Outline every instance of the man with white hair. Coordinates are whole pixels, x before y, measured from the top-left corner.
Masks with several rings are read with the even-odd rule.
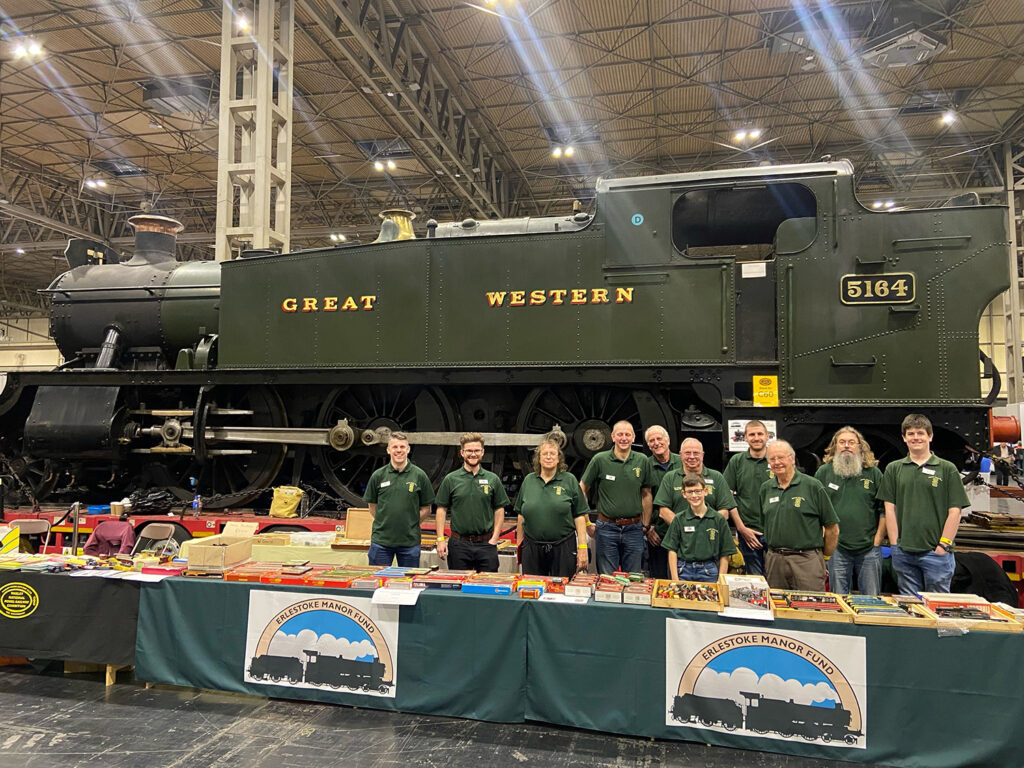
[[[766,457],[774,476],[760,487],[760,505],[766,546],[765,567],[767,581],[772,588],[814,591],[824,591],[826,578],[825,558],[834,552],[839,536],[839,519],[824,488],[818,480],[796,470],[794,449],[786,440],[776,440],[767,447]]]
[[[671,452],[669,433],[662,425],[653,425],[646,430],[644,436],[651,455],[646,458],[650,475],[650,486],[653,494],[657,494],[663,480],[672,471],[681,469],[682,461],[679,454]],[[652,578],[670,579],[668,567],[668,552],[661,545],[669,526],[670,521],[659,515],[658,509],[654,507],[649,525],[644,528],[648,552],[648,566]]]
[[[876,497],[883,477],[871,448],[862,434],[852,426],[844,426],[835,433],[825,453],[824,462],[814,476],[824,487],[839,518],[840,534],[837,547],[827,563],[830,591],[847,595],[855,585],[860,594],[875,595],[880,594],[881,584],[882,560],[880,546],[885,534],[885,520],[882,502]]]

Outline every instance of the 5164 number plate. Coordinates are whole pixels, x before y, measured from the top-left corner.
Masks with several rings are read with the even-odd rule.
[[[866,275],[848,274],[841,277],[840,296],[841,302],[845,304],[903,304],[912,303],[916,297],[915,276],[911,273],[889,273],[880,275]]]

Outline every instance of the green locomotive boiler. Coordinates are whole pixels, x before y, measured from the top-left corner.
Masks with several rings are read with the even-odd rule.
[[[102,478],[111,484],[167,486],[190,498],[194,487],[216,507],[242,503],[280,479],[321,482],[348,502],[357,502],[392,430],[410,432],[413,459],[437,482],[456,462],[458,435],[467,429],[485,433],[494,470],[509,478],[527,470],[530,447],[553,428],[564,432],[567,455],[577,466],[610,445],[610,428],[619,418],[631,420],[639,433],[655,423],[667,427],[674,448],[684,436],[703,440],[709,465],[718,465],[728,444],[729,421],[772,420],[808,464],[842,423],[858,425],[882,454],[900,452],[898,423],[910,409],[927,413],[936,425],[936,450],[954,459],[965,445],[985,450],[990,442],[990,412],[979,381],[978,325],[984,308],[1008,287],[1006,210],[994,205],[883,212],[866,209],[855,198],[852,166],[846,162],[815,163],[599,181],[595,211],[553,217],[426,224],[425,236],[413,237],[410,215],[388,211],[377,243],[276,254],[252,254],[228,263],[173,261],[175,221],[137,216],[137,251],[128,263],[78,256],[49,289],[53,336],[67,362],[54,372],[8,374],[1,398],[4,456],[42,496],[66,476]]]

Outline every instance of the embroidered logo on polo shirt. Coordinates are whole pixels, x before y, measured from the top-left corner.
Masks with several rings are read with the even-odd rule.
[[[869,489],[872,482],[870,479],[865,478],[864,480],[863,478],[863,486],[865,490]]]
[[[932,487],[938,487],[940,482],[940,478],[937,476],[933,476],[931,479],[931,483]]]
[[[793,497],[793,505],[796,509],[800,507],[803,500],[802,497]]]
[[[635,467],[634,470],[635,474],[637,478],[640,478],[641,474],[641,468],[639,467]]]
[[[407,482],[408,491],[411,493],[415,492],[416,488],[415,482],[409,482],[408,484]]]
[[[714,541],[716,537],[717,531],[714,529],[710,529],[708,530],[709,540]]]
[[[556,495],[561,495],[563,490],[561,486],[556,486],[555,491]]]

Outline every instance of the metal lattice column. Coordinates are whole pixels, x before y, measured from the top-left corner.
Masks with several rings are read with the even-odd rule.
[[[1019,275],[1024,251],[1021,247],[1022,240],[1021,231],[1022,216],[1020,203],[1024,201],[1024,147],[1015,147],[1009,142],[1005,142],[1004,147],[1006,197],[1008,208],[1010,246],[1008,267],[1011,279],[1011,287],[1008,293],[1009,300],[1004,305],[1006,312],[1005,334],[1006,356],[1006,397],[1009,404],[1024,403],[1022,363],[1021,323],[1021,305],[1020,294],[1024,281]]]
[[[255,7],[247,28],[239,28],[244,8],[239,4],[232,10],[226,4],[222,22],[222,40],[216,236],[216,260],[230,260],[238,247],[289,249],[290,236],[291,160],[292,130],[294,9],[293,0],[255,0]]]

